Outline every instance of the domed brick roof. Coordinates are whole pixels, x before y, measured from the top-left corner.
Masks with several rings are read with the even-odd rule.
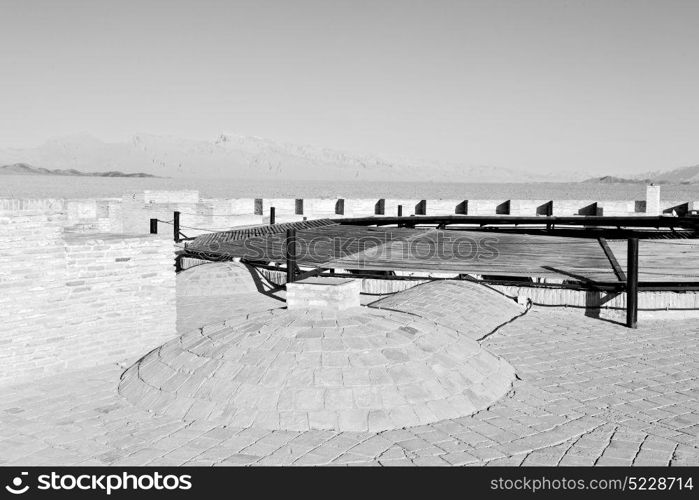
[[[355,308],[342,311],[302,310],[274,310],[252,316],[246,320],[227,322],[188,333],[149,353],[123,374],[119,389],[121,394],[141,408],[178,417],[187,421],[201,419],[230,426],[293,430],[322,429],[341,431],[379,431],[423,424],[469,415],[490,405],[508,392],[515,377],[513,368],[503,359],[488,352],[475,341],[448,328],[406,313],[364,308]]]

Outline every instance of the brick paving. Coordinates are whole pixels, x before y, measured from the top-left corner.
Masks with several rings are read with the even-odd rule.
[[[187,422],[171,417],[154,415],[136,407],[117,394],[117,383],[126,366],[111,365],[69,373],[24,384],[0,387],[0,465],[82,464],[87,465],[421,465],[699,465],[699,369],[697,335],[699,327],[695,321],[643,321],[635,331],[617,324],[583,316],[579,312],[537,307],[502,327],[482,343],[487,350],[508,360],[520,376],[509,395],[475,415],[378,433],[358,432],[269,430],[218,425],[200,419]],[[445,321],[453,321],[448,310],[442,312]]]

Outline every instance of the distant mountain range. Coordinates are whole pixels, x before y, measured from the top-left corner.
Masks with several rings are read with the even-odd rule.
[[[195,140],[153,135],[136,135],[128,142],[108,143],[89,136],[75,136],[53,139],[35,148],[15,149],[0,149],[0,165],[21,163],[40,167],[46,170],[92,172],[119,171],[136,171],[163,177],[235,178],[257,180],[273,179],[277,180],[368,181],[481,182],[527,182],[569,180],[569,173],[556,176],[539,175],[519,170],[490,166],[457,165],[426,161],[391,161],[374,156],[361,155],[323,148],[283,143],[257,137],[223,134],[214,140]]]
[[[214,140],[196,140],[173,137],[141,134],[133,136],[129,142],[105,142],[90,136],[72,136],[53,139],[37,147],[0,149],[0,174],[100,176],[109,177],[194,177],[256,180],[385,181],[406,181],[472,183],[573,182],[582,181],[592,183],[699,183],[699,165],[662,172],[652,172],[630,177],[608,176],[585,180],[584,174],[564,171],[547,174],[537,174],[514,168],[506,168],[487,165],[461,165],[427,161],[392,161],[374,156],[354,154],[325,148],[283,143],[258,137],[232,134],[222,134]],[[142,172],[130,174],[122,172]]]
[[[605,176],[599,177],[592,178],[582,181],[583,183],[590,184],[644,184],[650,182],[648,179],[639,179],[625,178],[613,176]]]
[[[41,167],[35,167],[25,163],[17,163],[13,164],[0,166],[0,175],[43,175],[66,176],[80,176],[103,177],[110,177],[151,178],[157,176],[143,173],[125,173],[118,171],[96,172],[84,172],[73,169],[49,169]]]
[[[683,167],[664,172],[657,171],[640,174],[629,178],[609,176],[588,179],[582,182],[589,183],[634,183],[645,184],[650,183],[659,184],[690,184],[699,183],[699,165]]]

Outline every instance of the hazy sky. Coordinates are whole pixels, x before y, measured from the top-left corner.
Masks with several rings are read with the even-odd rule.
[[[136,132],[213,139],[223,131],[399,158],[424,158],[474,165],[491,165],[540,171],[559,169],[632,172],[699,164],[699,1],[563,1],[446,1],[341,1],[85,0],[0,0],[0,146],[29,146],[60,134],[87,133],[106,140],[124,140]]]

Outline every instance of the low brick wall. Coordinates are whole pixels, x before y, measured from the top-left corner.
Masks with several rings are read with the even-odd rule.
[[[180,212],[181,232],[188,236],[195,236],[212,231],[224,231],[236,227],[270,223],[270,208],[275,207],[275,219],[277,223],[299,221],[305,219],[381,216],[396,216],[400,205],[402,215],[463,215],[564,216],[587,215],[622,216],[643,216],[675,213],[681,215],[699,207],[699,201],[661,199],[658,186],[648,186],[646,200],[615,200],[475,199],[339,198],[255,198],[215,199],[201,198],[197,190],[175,191],[150,190],[125,193],[121,199],[0,199],[0,212],[9,209],[62,210],[68,215],[67,224],[73,232],[95,233],[104,231],[131,234],[148,234],[150,230],[150,219],[159,219],[158,230],[159,236],[165,239],[173,237],[173,212]]]
[[[0,211],[0,229],[3,235],[3,247],[0,256],[0,361],[0,384],[50,375],[61,371],[81,368],[139,356],[174,336],[176,332],[175,274],[173,264],[173,245],[171,241],[140,235],[65,233],[66,214],[30,209]]]

